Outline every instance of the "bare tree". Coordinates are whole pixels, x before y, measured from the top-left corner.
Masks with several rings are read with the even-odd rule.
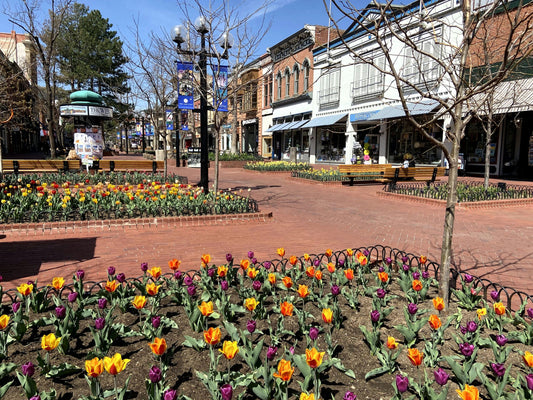
[[[342,48],[349,51],[356,62],[369,64],[387,77],[390,87],[394,88],[395,100],[399,101],[408,120],[431,143],[441,149],[449,164],[448,195],[445,212],[441,256],[440,286],[441,294],[448,304],[449,297],[450,266],[453,259],[452,244],[457,198],[457,183],[460,146],[467,124],[472,120],[474,113],[468,100],[477,95],[483,103],[498,84],[508,77],[521,61],[528,58],[533,48],[530,44],[533,32],[531,28],[532,14],[522,1],[517,2],[512,10],[508,8],[511,3],[500,0],[479,4],[475,9],[473,0],[463,0],[454,13],[449,10],[449,3],[437,2],[427,7],[421,1],[405,6],[394,5],[391,0],[384,3],[371,2],[364,10],[355,9],[348,0],[331,0],[338,11],[353,21],[352,25],[342,37]],[[507,31],[491,31],[492,40],[497,40],[501,43],[498,63],[492,65],[492,74],[475,77],[471,74],[473,66],[484,65],[484,60],[476,63],[472,51],[485,36],[484,32],[499,15],[504,15]],[[425,119],[416,118],[409,105],[413,95],[439,105],[439,110]],[[357,37],[370,38],[386,61],[381,65],[366,47],[356,47],[353,33],[360,33]],[[434,125],[440,126],[445,134],[445,142],[432,135]],[[327,0],[323,1],[327,10]]]

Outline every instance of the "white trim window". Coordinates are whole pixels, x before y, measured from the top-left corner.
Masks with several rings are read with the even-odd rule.
[[[293,82],[294,80],[293,87],[293,94],[296,95],[299,93],[299,82],[300,76],[298,64],[293,67]]]
[[[304,74],[303,81],[303,91],[306,92],[309,90],[310,69],[310,65],[308,60],[306,58],[303,63],[303,76]]]
[[[361,63],[355,64],[354,73],[354,79],[352,85],[352,97],[355,99],[359,99],[367,97],[381,96],[384,91],[384,75],[383,71],[385,67],[385,56],[371,57],[373,61],[374,65],[367,63]]]
[[[289,97],[290,95],[290,71],[288,67],[287,67],[285,71],[285,97]]]
[[[279,71],[276,78],[277,90],[277,100],[280,100],[282,96],[281,97],[282,89],[282,77],[280,72]]]
[[[422,34],[414,47],[409,46],[404,49],[404,66],[402,72],[402,77],[408,82],[404,84],[404,89],[408,89],[430,90],[434,89],[437,82],[441,74],[441,68],[438,60],[442,60],[442,47],[440,43],[440,35],[435,32]]]
[[[341,71],[340,64],[335,65],[326,69],[322,70],[322,74],[320,80],[321,89],[319,93],[319,103],[320,107],[326,107],[335,106],[339,104],[340,98],[340,87]]]

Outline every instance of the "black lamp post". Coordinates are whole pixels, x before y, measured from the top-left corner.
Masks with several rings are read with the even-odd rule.
[[[145,136],[145,117],[146,115],[144,111],[142,113],[141,111],[142,135],[142,152],[144,155],[146,147]]]
[[[209,190],[208,186],[209,184],[208,169],[209,164],[208,151],[209,140],[208,137],[208,115],[207,92],[207,58],[228,59],[228,49],[232,47],[233,43],[233,38],[229,32],[225,32],[222,36],[220,45],[224,50],[223,55],[206,51],[206,36],[209,32],[208,23],[204,16],[199,16],[194,23],[196,31],[200,34],[201,42],[200,51],[182,50],[180,45],[186,41],[184,36],[185,28],[183,25],[178,25],[173,28],[173,40],[177,45],[177,53],[192,57],[198,55],[198,69],[200,73],[200,110],[200,142],[201,149],[200,162],[201,166],[199,187],[200,185],[206,194]]]

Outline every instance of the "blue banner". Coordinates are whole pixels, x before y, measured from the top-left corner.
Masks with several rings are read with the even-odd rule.
[[[193,66],[192,62],[177,62],[178,86],[178,108],[191,110],[194,109],[193,77]]]
[[[172,110],[167,109],[165,112],[166,112],[166,129],[169,130],[174,130],[174,128],[173,115]]]
[[[213,83],[214,91],[215,95],[213,99],[213,106],[217,111],[228,112],[228,96],[227,92],[228,78],[228,66],[213,66]]]
[[[188,120],[188,111],[182,111],[181,114],[181,130],[186,131],[190,130],[189,129]]]

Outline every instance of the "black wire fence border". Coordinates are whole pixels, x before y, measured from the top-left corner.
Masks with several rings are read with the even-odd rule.
[[[375,245],[375,246],[352,248],[353,254],[360,252],[366,255],[369,261],[368,268],[377,268],[384,261],[389,258],[393,260],[405,259],[410,268],[417,267],[424,271],[428,271],[430,275],[438,279],[440,268],[439,264],[428,259],[423,265],[420,261],[420,256],[387,246]],[[497,291],[501,302],[511,311],[516,311],[517,300],[520,307],[526,301],[533,306],[533,296],[528,294],[475,275],[470,274],[474,287],[481,288],[480,294],[484,300],[490,300],[492,291]],[[278,272],[284,272],[289,268],[297,267],[301,269],[304,265],[305,257],[300,255],[293,267],[288,258],[270,260],[256,263],[261,267],[268,268]],[[333,251],[329,258],[325,253],[307,255],[314,263],[318,259],[322,265],[332,261],[339,269],[348,257],[346,250]],[[75,290],[74,283],[64,285],[59,291],[49,285],[37,287],[37,292],[48,288],[47,296],[56,295],[66,297]],[[453,266],[450,269],[450,298],[455,298],[452,290],[461,287],[461,275],[466,273]],[[90,294],[105,290],[106,280],[101,281],[90,281],[84,282],[84,287],[89,289],[85,292]],[[3,297],[7,297],[12,303],[19,301],[16,287],[2,292]],[[200,280],[200,270],[182,271],[183,276],[187,275],[195,281]],[[135,282],[141,284],[147,275],[131,278],[126,278],[123,282],[129,285]],[[174,278],[174,273],[163,273],[162,277],[170,279]],[[233,265],[234,269],[239,269],[240,265]],[[148,278],[154,281],[149,275]]]

